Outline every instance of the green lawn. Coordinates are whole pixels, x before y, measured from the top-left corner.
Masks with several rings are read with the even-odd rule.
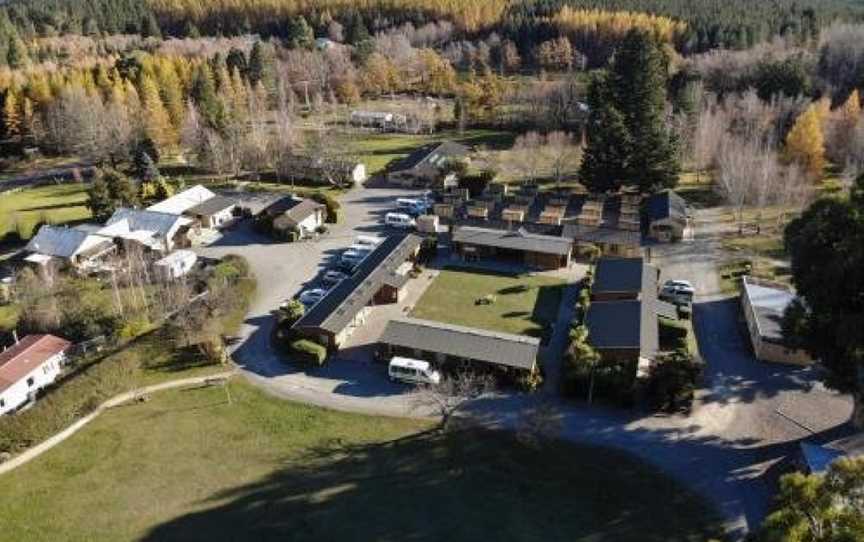
[[[90,218],[91,214],[85,205],[87,197],[85,184],[63,184],[43,186],[19,191],[0,194],[0,238],[8,232],[19,228],[24,238],[29,239],[34,225],[43,220],[56,224],[60,224],[73,221],[81,221]]]
[[[664,476],[627,455],[613,451],[554,442],[539,450],[519,443],[508,435],[478,430],[440,434],[423,422],[339,413],[273,399],[237,379],[228,385],[232,402],[220,387],[158,393],[149,402],[115,409],[39,459],[0,478],[0,520],[4,540],[26,541],[218,540],[367,541],[429,540],[644,541],[705,540],[716,533],[715,520],[701,501]]]
[[[352,135],[346,143],[350,152],[356,155],[365,164],[370,175],[383,171],[390,162],[403,158],[418,148],[426,144],[439,141],[452,140],[471,146],[485,146],[491,148],[510,148],[515,137],[513,133],[502,131],[476,129],[466,131],[461,134],[455,131],[443,131],[428,135],[394,134],[378,134],[374,133],[358,135]]]
[[[545,326],[556,321],[561,297],[566,284],[563,280],[542,276],[498,274],[479,270],[444,269],[425,292],[410,315],[414,317],[491,330],[525,335],[540,336]],[[476,300],[492,294],[497,299],[491,304],[477,304]]]

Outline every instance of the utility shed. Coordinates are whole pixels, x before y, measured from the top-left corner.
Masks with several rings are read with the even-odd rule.
[[[396,318],[388,323],[379,341],[387,354],[391,356],[405,354],[411,357],[430,360],[439,364],[463,362],[488,364],[505,368],[531,372],[536,369],[536,362],[539,351],[540,340],[532,337],[492,331],[415,318]]]
[[[453,233],[452,241],[456,252],[464,259],[477,259],[490,258],[519,263],[535,268],[546,269],[556,269],[569,266],[572,248],[570,241],[562,237],[530,233],[521,228],[516,231],[501,230],[468,226],[460,226]]]
[[[782,320],[785,310],[796,298],[795,294],[783,286],[745,276],[741,283],[741,304],[755,356],[759,359],[766,361],[799,365],[806,365],[815,361],[806,351],[789,347],[782,333]]]

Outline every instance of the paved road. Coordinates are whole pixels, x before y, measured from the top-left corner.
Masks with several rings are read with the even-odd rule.
[[[762,520],[770,501],[772,466],[795,449],[797,441],[815,432],[827,431],[847,420],[852,406],[847,399],[831,393],[818,384],[813,371],[762,364],[752,358],[740,330],[737,301],[722,299],[716,269],[719,246],[713,235],[699,235],[699,224],[711,225],[711,216],[697,216],[697,232],[692,242],[656,247],[652,259],[663,268],[665,278],[687,278],[698,288],[694,317],[702,356],[708,367],[692,415],[662,416],[593,408],[553,399],[562,423],[564,438],[625,449],[663,469],[715,503],[723,515],[730,533],[739,539]],[[274,244],[242,226],[202,252],[213,257],[235,252],[247,256],[259,282],[259,294],[254,302],[234,356],[251,380],[277,396],[337,409],[388,415],[418,415],[403,387],[388,383],[380,366],[340,360],[307,374],[281,362],[269,342],[273,321],[271,313],[281,301],[297,293],[319,273],[338,250],[350,243],[354,232],[380,232],[379,220],[402,190],[358,188],[345,196],[346,220],[320,241],[294,244]],[[486,423],[515,427],[522,415],[539,401],[549,401],[548,394],[516,395],[490,397],[472,405],[472,413]]]

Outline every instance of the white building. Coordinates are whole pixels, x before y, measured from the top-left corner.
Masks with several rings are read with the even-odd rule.
[[[99,231],[100,235],[136,242],[153,250],[164,252],[170,252],[176,247],[182,248],[189,246],[188,233],[189,227],[193,221],[187,217],[159,211],[124,208],[118,208],[103,228]]]
[[[25,249],[29,254],[24,260],[43,267],[53,262],[63,262],[77,269],[85,269],[95,267],[106,257],[114,253],[116,248],[110,236],[105,236],[84,225],[70,228],[62,226],[43,225],[36,234],[28,243]]]
[[[157,261],[153,264],[156,272],[163,280],[172,280],[184,276],[193,269],[197,261],[197,255],[193,252],[189,250],[178,250]]]
[[[183,215],[196,220],[199,227],[213,229],[217,229],[228,226],[235,221],[238,204],[235,199],[217,195],[202,185],[197,185],[151,206],[146,210],[175,215]]]
[[[14,345],[0,353],[0,415],[14,411],[34,399],[38,391],[53,383],[59,375],[66,360],[66,352],[71,346],[70,341],[51,335],[28,335]]]

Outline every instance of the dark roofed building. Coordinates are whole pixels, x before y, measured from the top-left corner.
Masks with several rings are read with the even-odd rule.
[[[277,200],[259,212],[258,217],[267,217],[271,220],[274,231],[281,232],[296,230],[303,236],[310,234],[324,224],[326,207],[322,204],[311,199],[298,198],[293,196],[287,196]]]
[[[350,335],[354,328],[363,324],[370,305],[398,302],[401,289],[407,281],[403,269],[405,263],[415,259],[422,241],[420,237],[412,234],[406,235],[393,235],[386,238],[362,261],[349,278],[342,281],[298,320],[293,327],[295,331],[308,337],[333,350],[338,349]]]
[[[658,271],[655,267],[645,264],[641,258],[602,258],[598,263],[592,288],[592,302],[589,307],[585,323],[588,329],[588,340],[605,359],[623,363],[633,363],[637,376],[645,376],[659,349],[659,334],[658,311],[664,307],[658,307],[657,290]]]
[[[647,290],[653,290],[655,297],[659,272],[656,267],[644,263],[643,258],[601,258],[597,263],[591,292],[593,300],[598,301],[626,299],[637,299]]]
[[[426,185],[440,181],[448,163],[455,160],[463,160],[467,158],[469,153],[468,147],[451,141],[445,141],[426,145],[416,150],[393,166],[388,173],[388,179],[392,182],[403,185],[410,186]]]
[[[235,220],[238,207],[238,203],[236,199],[218,195],[214,196],[186,210],[183,214],[196,219],[201,227],[217,229],[228,225]]]
[[[460,226],[452,233],[452,241],[456,252],[466,259],[492,258],[514,262],[541,269],[556,269],[569,266],[570,262],[572,246],[569,240],[561,237],[529,233],[523,229],[512,231],[464,226]]]
[[[576,223],[568,223],[562,227],[562,236],[571,240],[576,246],[589,244],[598,246],[604,255],[624,257],[641,257],[642,245],[641,232],[621,229],[616,227],[596,226],[585,225]]]
[[[526,371],[535,371],[540,342],[537,338],[485,330],[414,318],[396,318],[388,323],[379,341],[388,356],[399,355],[433,361],[440,365],[451,362],[483,363],[505,368]]]
[[[648,230],[651,237],[659,241],[669,242],[682,239],[688,222],[688,210],[686,202],[682,197],[672,190],[666,190],[650,196],[646,204],[646,208],[648,219]]]

